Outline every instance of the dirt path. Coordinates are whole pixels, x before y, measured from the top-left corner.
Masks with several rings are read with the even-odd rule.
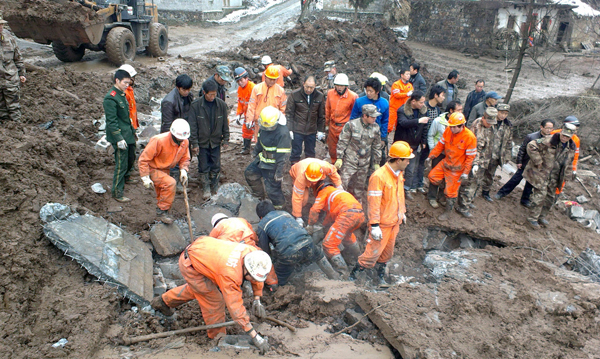
[[[486,57],[475,58],[466,56],[460,52],[438,48],[417,42],[407,41],[407,45],[410,47],[417,62],[424,64],[430,73],[446,77],[449,72],[455,69],[459,71],[460,77],[466,80],[467,88],[459,92],[460,99],[464,101],[468,93],[474,89],[474,83],[478,78],[486,81],[485,91],[496,91],[503,96],[508,89],[513,73],[505,71],[506,64],[505,60]],[[525,58],[520,77],[511,100],[543,98],[562,96],[574,96],[590,88],[598,74],[593,70],[598,68],[600,59],[581,57],[566,57],[561,54],[556,54],[554,63],[563,61],[560,77],[547,73],[545,79],[540,69],[531,59]]]

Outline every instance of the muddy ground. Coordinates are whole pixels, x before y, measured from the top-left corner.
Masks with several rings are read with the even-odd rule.
[[[22,91],[23,122],[0,125],[0,150],[5,154],[0,161],[0,187],[6,195],[0,198],[0,228],[6,236],[0,243],[0,334],[0,356],[8,358],[64,357],[91,358],[259,357],[255,354],[209,351],[216,346],[201,333],[180,338],[160,339],[127,347],[119,344],[119,338],[190,327],[203,324],[196,302],[179,307],[176,322],[149,315],[117,295],[111,287],[101,284],[44,239],[37,211],[47,202],[62,202],[80,211],[99,215],[144,238],[154,218],[155,203],[152,193],[139,184],[126,186],[125,193],[133,202],[123,205],[111,200],[109,193],[96,195],[89,186],[100,181],[107,189],[111,184],[113,161],[111,154],[93,150],[98,134],[91,121],[102,116],[101,99],[111,86],[109,69],[100,55],[87,61],[91,64],[57,65],[46,57],[45,49],[24,50],[27,61],[34,64]],[[599,296],[592,295],[599,285],[588,284],[579,292],[541,261],[560,266],[568,260],[563,248],[567,246],[576,254],[588,247],[600,252],[597,235],[567,218],[561,205],[550,214],[551,227],[534,233],[525,226],[526,209],[518,205],[518,192],[498,202],[490,204],[479,198],[474,202],[478,207],[474,219],[465,219],[455,214],[450,223],[440,223],[435,219],[442,209],[431,210],[422,195],[408,205],[408,224],[399,234],[389,274],[399,283],[388,291],[369,294],[372,303],[394,300],[398,303],[384,313],[404,332],[398,333],[416,352],[431,349],[446,357],[495,358],[502,356],[584,358],[596,342]],[[263,298],[269,313],[302,329],[295,335],[269,324],[261,324],[258,329],[267,335],[274,348],[269,357],[352,357],[389,358],[394,356],[385,337],[390,334],[371,325],[334,338],[330,334],[349,325],[344,314],[347,308],[361,311],[356,301],[358,293],[374,289],[368,277],[360,279],[356,287],[346,282],[327,281],[315,268],[309,268],[274,295]],[[470,267],[474,278],[483,278],[482,283],[462,282],[454,278],[434,278],[422,262],[431,248],[422,242],[435,228],[465,233],[497,244],[468,251],[488,259]],[[136,91],[140,112],[151,113],[154,98],[162,98],[172,87],[173,78],[185,71],[195,79],[194,93],[202,79],[208,77],[218,60],[208,62],[172,56],[164,64],[142,57],[134,64],[139,72]],[[223,154],[223,182],[243,182],[243,169],[251,158],[238,156],[235,149]],[[358,78],[371,72],[370,65],[398,67],[397,59],[363,58],[353,57],[352,68]],[[565,307],[550,311],[537,303],[547,293],[560,292],[562,302],[576,304],[576,311],[565,314]],[[253,55],[263,55],[262,49],[272,46],[277,55],[286,45],[274,46],[268,41],[248,43],[248,51]],[[192,163],[190,200],[193,206],[202,202],[194,177],[196,161]],[[564,199],[573,199],[584,192],[578,183],[568,182]],[[418,325],[423,313],[438,312],[439,324]],[[317,71],[329,54],[323,54],[312,64],[306,58],[305,71]],[[175,216],[183,219],[185,211],[181,195],[177,196],[173,211]],[[231,66],[252,61],[232,58],[231,52],[213,56],[229,60]],[[506,300],[502,285],[515,287],[516,299]],[[322,33],[312,25],[304,25],[309,37]],[[62,338],[69,339],[64,348],[54,348],[50,345]],[[585,183],[595,194],[596,179],[586,178]],[[365,46],[359,34],[348,46]],[[408,57],[411,51],[401,46],[387,51],[402,51]],[[599,208],[595,197],[585,208]],[[331,29],[346,25],[318,23]],[[427,296],[433,289],[441,301]],[[581,166],[594,170],[593,160]],[[296,29],[294,37],[301,37],[304,30]],[[551,296],[549,307],[556,305]],[[319,154],[326,153],[319,144]],[[89,65],[93,71],[81,70]],[[360,31],[369,35],[370,28]],[[454,244],[444,249],[457,249]]]

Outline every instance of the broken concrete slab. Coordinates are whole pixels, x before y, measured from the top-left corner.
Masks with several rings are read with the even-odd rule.
[[[165,258],[160,260],[156,262],[156,266],[160,269],[165,281],[167,288],[169,289],[185,284],[185,280],[181,274],[179,267],[179,257],[173,257],[171,258]]]
[[[510,162],[506,164],[498,167],[495,173],[495,176],[497,176],[501,177],[499,183],[506,183],[513,176],[517,169],[516,165],[512,162]],[[517,188],[523,190],[524,188],[525,180],[523,180],[518,184]]]
[[[257,349],[252,343],[252,338],[248,335],[226,335],[220,338],[218,346],[221,350],[232,349],[236,351],[243,350]]]
[[[212,229],[211,220],[213,215],[217,213],[223,213],[228,216],[233,216],[232,212],[225,208],[219,206],[213,205],[207,205],[200,208],[196,208],[192,210],[191,215],[193,221],[196,227],[196,231],[194,234],[195,236],[200,235],[208,235]]]
[[[241,198],[241,204],[239,208],[238,217],[246,219],[249,223],[253,224],[257,224],[261,220],[256,213],[256,205],[260,202],[258,198],[250,195],[247,195]]]
[[[99,280],[116,286],[120,293],[140,306],[148,305],[153,296],[153,264],[152,255],[144,243],[134,236],[115,225],[101,218],[87,214],[81,215],[75,213],[62,220],[58,219],[48,223],[43,227],[44,233],[48,239],[68,256],[74,259],[79,263],[91,274],[99,278]]]
[[[181,230],[178,226],[172,224],[168,225],[161,223],[153,225],[150,231],[150,239],[155,249],[158,254],[165,257],[179,255],[189,243],[184,237]]]
[[[160,268],[154,268],[153,279],[154,287],[154,291],[153,289],[154,296],[158,296],[163,294],[168,290],[166,282],[164,277]]]
[[[581,196],[576,197],[576,201],[581,204],[584,204],[590,201],[585,196],[581,195]]]
[[[111,149],[111,144],[107,141],[106,136],[104,136],[99,140],[98,140],[95,146],[95,150],[100,151],[107,151],[110,147]]]
[[[348,308],[344,313],[344,318],[345,322],[349,325],[353,325],[358,322],[361,322],[355,326],[359,331],[364,330],[369,330],[373,329],[373,325],[366,316],[362,313],[357,313],[354,309]]]
[[[585,209],[583,207],[574,205],[568,208],[568,214],[571,219],[582,218],[583,218],[585,213]]]
[[[230,213],[237,213],[240,207],[242,197],[249,195],[246,189],[241,184],[237,183],[228,183],[219,187],[217,194],[211,197],[209,204],[218,206],[226,208],[232,212]]]
[[[423,262],[424,266],[431,270],[431,274],[436,281],[441,281],[444,277],[457,279],[463,281],[480,281],[469,269],[469,267],[492,256],[490,254],[481,252],[471,252],[459,250],[448,252],[436,250],[428,252]]]
[[[61,220],[65,219],[70,215],[71,211],[70,207],[63,205],[59,203],[46,203],[40,210],[40,217],[42,221],[46,223],[51,222],[55,220]]]

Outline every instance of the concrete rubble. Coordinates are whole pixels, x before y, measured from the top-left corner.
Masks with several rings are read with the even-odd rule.
[[[587,210],[582,207],[578,205],[573,205],[568,208],[567,212],[570,218],[576,221],[585,227],[595,231],[600,234],[600,213],[596,210]]]
[[[156,252],[160,255],[164,257],[179,255],[189,243],[185,238],[180,228],[174,224],[168,225],[161,223],[153,225],[150,231],[150,238]]]
[[[152,254],[145,244],[135,236],[101,218],[92,216],[88,214],[82,215],[75,213],[69,215],[70,210],[64,205],[53,203],[48,203],[40,211],[40,217],[45,223],[43,230],[47,238],[68,256],[74,259],[90,273],[102,281],[116,286],[120,293],[140,306],[148,305],[153,296],[153,267]]]

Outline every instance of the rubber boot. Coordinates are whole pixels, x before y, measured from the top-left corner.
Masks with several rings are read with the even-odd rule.
[[[378,285],[381,286],[386,286],[390,285],[385,281],[385,275],[386,263],[377,263],[376,268],[377,275],[378,279]]]
[[[489,202],[493,202],[494,201],[490,195],[489,191],[482,191],[482,196],[485,200]]]
[[[162,210],[159,208],[158,207],[156,211],[158,218],[158,220],[165,224],[169,225],[173,223],[174,219],[170,216],[168,210]]]
[[[451,214],[454,207],[455,201],[456,203],[456,198],[447,198],[445,211],[439,217],[438,215],[438,220],[443,221],[445,221],[449,219],[450,214]]]
[[[210,190],[212,194],[216,194],[218,190],[219,186],[219,182],[220,174],[219,172],[211,172],[209,173],[210,183]]]
[[[154,297],[151,302],[151,307],[155,310],[160,312],[164,315],[167,316],[171,316],[174,314],[174,310],[171,308],[167,306],[162,297],[162,295],[159,296],[155,297]]]
[[[250,154],[251,140],[252,139],[243,139],[243,147],[241,151],[240,152],[241,155],[246,155]]]
[[[439,189],[439,186],[431,184],[430,183],[427,197],[430,205],[435,209],[439,208],[439,204],[437,201],[437,197]]]
[[[202,185],[203,189],[203,200],[207,200],[211,198],[210,186],[209,175],[208,173],[201,173],[200,176],[200,181]]]
[[[361,251],[358,242],[354,242],[356,243],[351,244],[346,247],[344,251],[348,260],[348,263],[353,264],[351,263],[356,263],[358,257],[361,253]]]
[[[332,257],[330,261],[333,268],[339,272],[345,273],[348,271],[348,267],[344,259],[341,254],[337,254]]]
[[[333,268],[325,256],[324,256],[319,260],[316,262],[319,267],[325,274],[329,279],[331,279],[340,280],[339,275]]]
[[[355,267],[352,270],[349,276],[349,280],[354,281],[356,280],[356,275],[357,277],[358,273],[362,272],[366,269],[357,263]]]

